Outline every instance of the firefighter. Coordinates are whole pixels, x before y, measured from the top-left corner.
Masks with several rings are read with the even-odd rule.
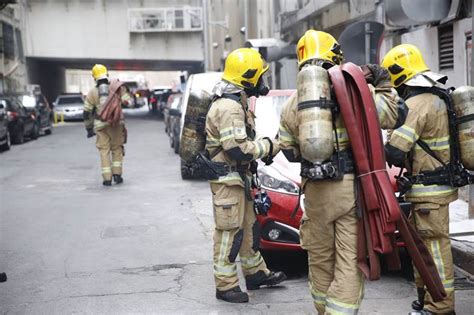
[[[206,148],[213,163],[225,163],[228,173],[210,181],[210,187],[212,192],[215,224],[214,241],[214,275],[216,287],[216,298],[229,302],[238,303],[249,302],[248,294],[240,289],[237,271],[236,259],[239,254],[242,270],[245,277],[247,290],[255,290],[263,286],[274,286],[287,278],[283,272],[272,272],[268,269],[264,260],[259,251],[259,228],[253,205],[253,199],[250,193],[252,172],[256,172],[255,160],[275,155],[279,150],[278,140],[272,139],[255,139],[254,114],[248,110],[247,99],[252,96],[266,95],[269,91],[264,75],[269,67],[258,52],[249,48],[240,48],[230,53],[226,59],[222,80],[216,84],[213,92],[215,96],[206,118]]]
[[[403,44],[391,49],[383,59],[382,64],[389,71],[393,85],[404,99],[410,110],[404,125],[393,131],[385,149],[388,162],[397,166],[407,168],[413,181],[417,175],[437,170],[442,166],[442,162],[446,164],[450,162],[450,138],[449,125],[446,104],[443,99],[431,92],[433,88],[445,83],[448,78],[444,75],[432,72],[427,66],[419,49],[415,45]],[[446,299],[435,303],[424,289],[424,284],[415,270],[415,279],[418,295],[418,301],[413,301],[414,314],[454,314],[454,278],[453,261],[449,236],[449,203],[458,198],[457,189],[448,185],[425,184],[416,181],[406,193],[405,198],[413,203],[410,220],[422,238],[433,258],[447,294]],[[423,149],[425,144],[433,154]]]
[[[301,134],[298,105],[298,94],[306,93],[314,87],[328,96],[332,94],[328,77],[310,77],[300,81],[300,74],[315,65],[327,69],[342,63],[343,54],[337,41],[328,33],[312,30],[308,30],[297,43],[297,54],[299,71],[298,78],[298,86],[304,85],[305,89],[301,89],[287,101],[282,110],[279,134],[280,148],[290,162],[301,162],[302,188],[305,197],[304,202],[305,209],[300,228],[301,246],[308,251],[309,279],[310,291],[318,314],[357,314],[363,295],[363,276],[357,265],[357,226],[358,218],[356,212],[354,162],[350,146],[350,141],[342,119],[337,110],[333,111],[333,118],[321,122],[330,127],[327,134],[318,136],[337,140],[338,153],[345,160],[345,169],[340,169],[340,178],[331,178],[324,175],[314,176],[308,172],[310,162],[302,158],[303,145],[299,138]],[[392,128],[402,125],[407,113],[406,106],[391,87],[389,73],[378,65],[367,65],[362,68],[374,98],[380,122],[381,128]],[[329,149],[329,155],[335,156],[337,148],[335,140]],[[317,122],[324,115],[313,115],[313,124]],[[311,144],[313,150],[319,150],[318,146]],[[315,130],[319,128],[316,124],[309,128]]]
[[[112,186],[112,180],[117,184],[123,183],[122,171],[122,167],[124,151],[125,133],[125,128],[123,120],[118,125],[113,126],[106,122],[102,121],[97,117],[101,110],[109,94],[109,81],[107,68],[103,65],[97,64],[92,67],[92,75],[96,84],[87,94],[84,106],[84,120],[87,133],[87,139],[97,134],[96,146],[99,151],[101,160],[101,169],[104,186]],[[125,87],[121,87],[121,97],[122,103],[126,104],[130,101],[130,96]]]

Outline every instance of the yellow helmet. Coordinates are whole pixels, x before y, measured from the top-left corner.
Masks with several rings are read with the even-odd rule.
[[[333,36],[325,32],[313,30],[308,30],[299,40],[297,44],[297,50],[298,66],[300,67],[309,60],[318,59],[328,61],[333,64],[341,64],[343,59],[343,54],[340,45]]]
[[[92,69],[92,74],[93,78],[97,81],[98,80],[103,79],[108,77],[108,73],[107,69],[104,65],[100,64],[95,64]]]
[[[389,71],[391,78],[391,82],[393,86],[397,87],[406,82],[418,74],[430,70],[427,66],[420,51],[416,46],[408,44],[401,44],[391,49],[384,57],[381,65]]]
[[[250,48],[240,48],[231,52],[227,57],[225,62],[224,71],[222,79],[241,88],[256,88],[259,79],[269,68],[265,61],[258,51]]]

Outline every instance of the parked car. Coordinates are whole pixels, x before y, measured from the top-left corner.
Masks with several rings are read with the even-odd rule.
[[[223,72],[208,72],[195,74],[190,75],[186,84],[186,89],[183,95],[181,112],[185,115],[188,104],[189,96],[192,91],[196,91],[203,90],[210,94],[212,94],[213,87],[222,79]],[[181,173],[182,179],[190,179],[199,176],[197,170],[192,169],[192,166],[187,164],[185,161],[181,160]],[[184,124],[184,119],[180,119],[180,138],[181,140],[183,126]]]
[[[182,94],[175,94],[173,98],[173,102],[172,102],[168,111],[169,119],[169,128],[170,146],[174,149],[174,153],[179,154],[179,145],[180,141],[179,141],[181,121],[182,114],[181,110],[182,106],[182,98],[183,100]]]
[[[59,95],[54,103],[54,111],[59,114],[64,116],[64,120],[83,120],[83,115],[84,99],[83,95],[78,93],[72,94],[63,94]]]
[[[167,101],[169,96],[174,93],[178,93],[175,91],[173,91],[171,86],[158,86],[154,88],[150,94],[149,105],[149,111],[153,112],[157,112],[162,114]]]
[[[163,110],[163,114],[165,127],[165,131],[169,136],[170,132],[170,120],[169,111],[174,101],[175,102],[180,102],[178,101],[182,98],[182,94],[180,93],[174,93],[176,94],[171,94],[168,98],[165,106]]]
[[[299,226],[303,213],[302,209],[304,194],[299,201],[299,187],[301,183],[300,170],[300,163],[290,163],[281,151],[274,158],[274,163],[268,166],[260,162],[258,169],[258,176],[263,190],[266,191],[271,200],[271,206],[267,216],[258,215],[257,219],[261,227],[261,239],[260,248],[266,250],[283,250],[298,251],[302,250],[299,244]],[[256,115],[256,130],[258,135],[262,136],[274,137],[278,132],[281,111],[284,103],[296,90],[272,90],[266,97],[250,98],[250,107]],[[396,188],[395,176],[399,173],[399,168],[387,168],[395,192]],[[410,210],[409,203],[401,202],[400,204],[406,215]],[[299,206],[295,216],[291,218],[292,212]],[[403,242],[399,240],[397,245],[404,246]]]
[[[29,113],[25,107],[21,103],[16,96],[8,96],[0,96],[0,102],[2,102],[6,108],[7,113],[8,127],[9,132],[12,144],[23,144],[25,137],[29,137],[31,139],[37,139],[39,132],[39,128],[36,122],[36,117],[33,113]]]
[[[8,127],[7,105],[5,100],[0,100],[0,151],[5,151],[10,149],[11,142],[10,138],[10,134],[8,128]]]
[[[37,127],[40,132],[44,132],[44,134],[48,135],[52,133],[53,112],[45,96],[40,94],[33,95],[25,94],[18,97],[23,106],[27,109],[28,113],[34,114],[36,118]]]

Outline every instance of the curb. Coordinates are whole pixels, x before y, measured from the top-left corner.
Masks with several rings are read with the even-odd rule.
[[[471,279],[474,278],[474,242],[465,242],[458,240],[452,239],[451,244],[452,242],[452,251],[454,263],[456,265],[471,275]]]

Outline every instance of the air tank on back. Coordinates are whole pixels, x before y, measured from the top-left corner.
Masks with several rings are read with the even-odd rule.
[[[180,141],[179,152],[180,157],[186,162],[191,163],[195,161],[195,159],[199,152],[204,150],[206,141],[205,123],[208,110],[211,103],[212,97],[210,94],[203,90],[199,89],[200,90],[192,90],[189,95],[186,111],[184,118],[184,124]]]
[[[331,158],[334,150],[333,135],[332,114],[331,110],[328,106],[330,102],[330,83],[327,70],[319,66],[313,65],[308,65],[299,72],[297,78],[298,108],[297,117],[299,125],[299,135],[298,139],[302,157],[306,160],[316,164],[321,164]]]
[[[474,87],[470,86],[463,86],[456,89],[452,94],[453,105],[456,113],[457,119],[458,138],[460,149],[461,162],[469,171],[474,171]]]

